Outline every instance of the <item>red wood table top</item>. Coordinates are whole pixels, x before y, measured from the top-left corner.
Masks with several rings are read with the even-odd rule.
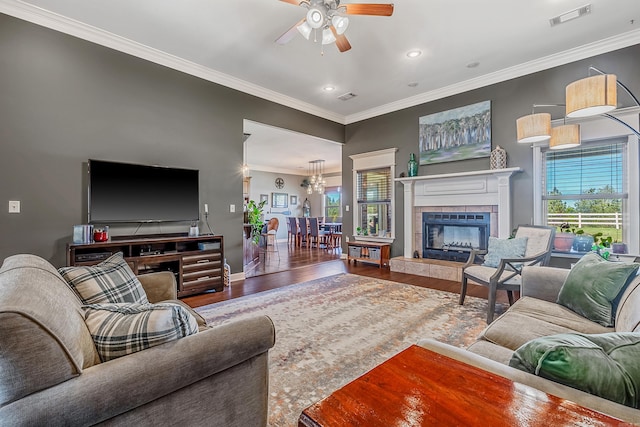
[[[369,427],[412,426],[538,426],[542,427],[571,426],[625,426],[632,425],[557,397],[414,345],[403,351],[319,402],[305,409],[299,419],[299,427],[319,426],[328,427],[365,426]]]

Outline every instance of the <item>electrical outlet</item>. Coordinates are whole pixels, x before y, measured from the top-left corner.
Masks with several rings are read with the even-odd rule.
[[[350,241],[350,237],[349,236],[345,236],[345,241],[348,243]]]
[[[206,202],[204,205],[204,213],[207,214],[209,213],[208,205]]]
[[[235,213],[236,209],[234,208],[236,208],[235,204],[230,204],[229,209],[229,210],[231,213]]]
[[[9,205],[8,212],[11,213],[20,213],[21,209],[20,205],[20,201],[9,201]]]

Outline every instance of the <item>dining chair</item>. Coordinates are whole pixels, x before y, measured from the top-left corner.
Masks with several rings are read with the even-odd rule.
[[[303,246],[309,247],[309,240],[308,229],[307,218],[305,217],[300,217],[302,218],[298,218],[298,223],[300,232],[299,237],[299,246]]]
[[[264,241],[265,246],[264,250],[265,256],[265,263],[269,253],[276,253],[280,260],[280,257],[279,251],[277,243],[277,233],[279,226],[279,220],[275,217],[270,219],[266,225],[266,230],[262,234]]]
[[[466,296],[468,279],[475,283],[489,288],[488,297],[487,324],[492,323],[495,314],[496,296],[498,290],[506,290],[510,306],[514,302],[513,291],[520,291],[521,285],[521,271],[524,266],[538,265],[543,266],[548,265],[550,259],[555,232],[555,227],[526,225],[520,225],[516,231],[513,244],[518,244],[515,239],[526,239],[523,256],[512,256],[508,255],[496,258],[493,256],[495,262],[488,263],[487,259],[492,250],[492,243],[490,239],[488,251],[472,250],[468,260],[463,267],[459,305],[463,305]],[[484,264],[475,264],[479,260],[483,260]],[[501,240],[496,238],[496,248]],[[510,241],[502,239],[503,244]]]
[[[313,217],[309,219],[309,240],[311,247],[315,244],[317,248],[320,248],[320,245],[323,244],[327,247],[329,233],[323,230],[320,230],[318,218]]]
[[[293,243],[294,246],[297,246],[298,242],[298,237],[299,235],[297,218],[295,217],[287,217],[288,229],[288,245],[291,245]]]

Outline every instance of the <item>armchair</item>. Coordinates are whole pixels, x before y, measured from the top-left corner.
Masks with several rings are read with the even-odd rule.
[[[494,319],[497,290],[506,290],[510,306],[514,302],[513,291],[520,291],[521,283],[521,273],[524,266],[538,265],[545,266],[549,263],[553,241],[555,233],[555,227],[522,225],[517,228],[515,238],[527,237],[527,242],[524,257],[510,258],[501,258],[497,267],[475,264],[478,259],[482,260],[487,251],[472,250],[468,260],[463,267],[459,305],[463,305],[465,298],[469,279],[480,285],[488,287],[488,300],[487,323],[490,324]]]

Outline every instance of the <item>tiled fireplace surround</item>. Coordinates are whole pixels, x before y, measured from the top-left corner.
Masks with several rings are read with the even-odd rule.
[[[422,257],[422,213],[427,212],[490,212],[490,236],[504,238],[508,237],[512,229],[511,218],[511,175],[521,171],[520,167],[502,169],[402,178],[395,179],[404,185],[404,255],[392,258],[390,262],[391,271],[403,272],[457,281],[461,280],[461,263],[412,257],[416,249]]]

